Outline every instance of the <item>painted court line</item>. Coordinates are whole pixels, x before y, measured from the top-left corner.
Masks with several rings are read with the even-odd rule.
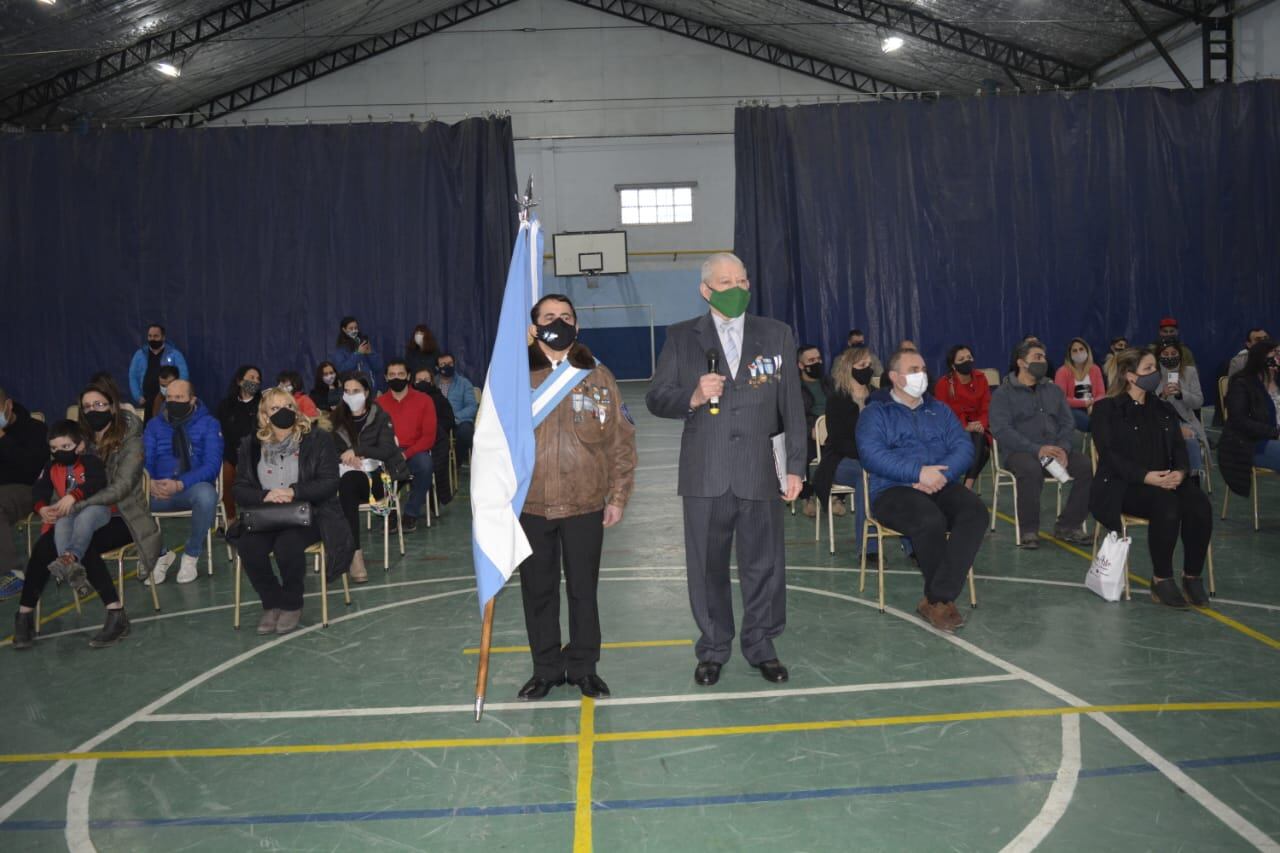
[[[856,693],[986,684],[1021,680],[1018,676],[1007,674],[898,682],[883,682],[803,688],[784,688],[753,691],[723,692],[702,691],[697,693],[613,698],[601,700],[596,704],[601,708],[741,700],[852,694]],[[395,716],[442,713],[464,713],[474,711],[473,703],[423,706],[402,706],[251,712],[159,713],[146,716],[140,722],[260,721],[265,720]],[[532,702],[486,703],[486,713],[501,711],[534,711],[559,708],[578,708],[580,699]]]
[[[594,699],[585,696],[582,701],[577,744],[577,766],[575,796],[574,842],[573,849],[574,853],[592,853],[592,788],[595,735],[594,718]]]
[[[1029,824],[1008,844],[1003,848],[1002,853],[1029,853],[1037,848],[1048,836],[1063,816],[1073,797],[1082,765],[1079,715],[1063,716],[1062,760],[1041,810],[1033,821]]]
[[[498,806],[454,807],[427,809],[183,817],[91,820],[88,825],[93,830],[202,827],[328,823],[349,823],[571,813],[577,810],[574,802]],[[592,804],[595,812],[653,809],[699,808],[711,806],[879,796],[1050,783],[1058,779],[1058,774],[1045,772],[1015,775],[908,783],[724,795],[599,801]],[[1254,766],[1280,762],[1280,752],[1195,759],[1176,762],[1181,769],[1192,770],[1239,766]],[[1081,780],[1159,773],[1151,764],[1132,764],[1081,770],[1077,777]],[[66,822],[58,820],[19,820],[0,825],[0,832],[35,832],[64,830]]]
[[[678,640],[631,641],[601,643],[601,650],[607,650],[673,647],[693,647],[693,641],[689,639],[680,639]],[[531,651],[530,646],[500,646],[490,648],[491,653],[526,653]],[[464,655],[478,655],[481,649],[473,647],[462,650]]]

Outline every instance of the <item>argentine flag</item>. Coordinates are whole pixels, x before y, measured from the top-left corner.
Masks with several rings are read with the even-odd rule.
[[[531,480],[535,461],[535,445],[528,360],[527,333],[531,308],[540,296],[543,239],[538,221],[532,217],[521,223],[509,271],[495,342],[482,394],[473,441],[470,488],[473,519],[473,555],[481,613],[521,563],[532,552],[518,520]]]

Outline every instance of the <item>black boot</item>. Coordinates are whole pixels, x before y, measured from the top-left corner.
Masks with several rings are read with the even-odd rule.
[[[35,634],[35,628],[34,611],[24,612],[15,612],[15,619],[14,634],[12,643],[14,650],[23,650],[30,649],[33,645]]]
[[[112,645],[129,634],[130,626],[127,616],[123,608],[106,610],[106,618],[103,629],[89,641],[90,648],[104,648]]]

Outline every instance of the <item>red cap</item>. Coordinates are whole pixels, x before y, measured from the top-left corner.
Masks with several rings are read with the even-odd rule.
[[[1166,316],[1159,322],[1159,327],[1165,327],[1169,326],[1176,327],[1178,326],[1176,319],[1170,316]]]

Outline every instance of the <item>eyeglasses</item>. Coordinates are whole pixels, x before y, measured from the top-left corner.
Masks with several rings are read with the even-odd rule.
[[[92,411],[106,411],[110,409],[110,403],[103,401],[95,401],[97,402],[88,403],[83,406],[84,409]]]

